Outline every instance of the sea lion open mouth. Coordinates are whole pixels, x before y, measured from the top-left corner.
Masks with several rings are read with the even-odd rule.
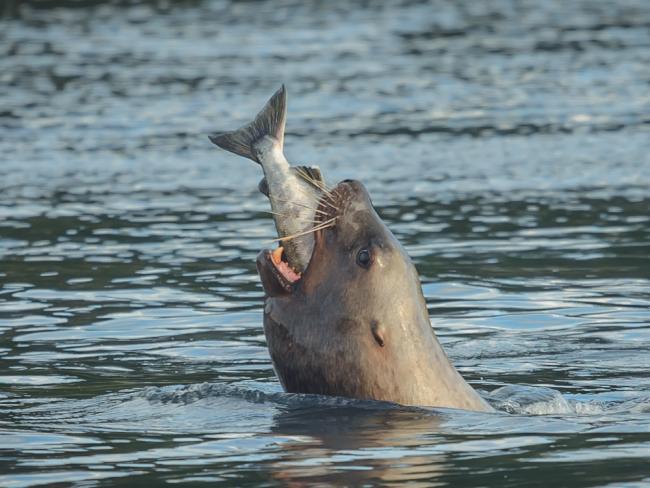
[[[263,287],[267,295],[272,296],[278,296],[292,293],[295,285],[300,279],[301,275],[295,272],[288,264],[284,258],[283,248],[281,246],[274,250],[266,249],[261,251],[258,256],[256,262],[258,273],[261,279]]]
[[[257,269],[262,281],[263,286],[266,292],[271,296],[276,296],[292,292],[295,284],[300,280],[301,274],[294,271],[287,262],[283,247],[280,246],[274,250],[266,249],[260,252],[257,259]]]
[[[261,251],[257,259],[257,267],[264,289],[269,296],[276,296],[292,293],[304,275],[296,271],[289,262],[283,246],[279,245],[275,250],[267,249]],[[307,231],[309,233],[313,232],[315,244],[322,240],[325,231],[335,226],[336,220],[341,214],[351,194],[349,187],[351,180],[344,180],[335,187],[324,193],[318,202],[312,229]],[[314,257],[316,246],[314,246],[310,260]]]

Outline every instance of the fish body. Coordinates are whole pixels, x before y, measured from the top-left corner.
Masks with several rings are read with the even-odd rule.
[[[322,179],[317,168],[291,167],[283,152],[284,134],[286,119],[286,92],[283,85],[271,98],[252,122],[234,131],[210,135],[210,140],[219,147],[252,160],[261,165],[265,176],[260,185],[260,189],[269,198],[276,227],[288,265],[299,274],[305,270],[311,257],[314,243],[313,235],[310,231],[314,226],[316,208],[322,193],[321,187]]]

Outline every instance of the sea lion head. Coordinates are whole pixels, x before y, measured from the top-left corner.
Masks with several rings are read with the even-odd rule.
[[[338,290],[345,291],[346,298],[356,294],[361,298],[377,297],[377,292],[387,287],[383,284],[388,273],[394,274],[397,281],[393,282],[392,292],[400,284],[405,286],[415,280],[419,286],[418,275],[407,254],[398,241],[376,213],[366,189],[360,182],[346,179],[322,197],[316,210],[315,243],[309,266],[303,276],[298,276],[277,259],[278,252],[263,250],[258,257],[257,265],[267,297],[312,294],[318,289],[329,294]],[[355,281],[355,286],[351,287],[349,281]]]
[[[317,214],[319,224],[331,222],[315,233],[314,248],[310,262],[300,279],[292,282],[285,278],[274,262],[271,251],[263,251],[258,257],[258,269],[267,297],[265,304],[265,331],[270,352],[277,373],[286,389],[293,392],[317,393],[398,401],[412,394],[402,390],[417,388],[420,383],[426,383],[425,368],[414,366],[435,340],[431,328],[417,272],[406,252],[375,211],[365,187],[359,181],[345,180],[321,198]]]
[[[410,405],[432,405],[484,410],[489,408],[455,370],[439,344],[431,326],[417,271],[406,252],[375,211],[365,187],[359,181],[345,180],[321,198],[318,208],[313,252],[308,267],[299,279],[287,278],[275,262],[272,251],[262,251],[258,257],[257,266],[266,295],[264,313],[264,330],[274,367],[283,386],[288,392],[321,394],[390,401]]]

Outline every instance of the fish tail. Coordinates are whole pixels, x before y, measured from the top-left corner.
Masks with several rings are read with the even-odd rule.
[[[266,136],[274,138],[278,143],[281,151],[283,147],[286,118],[286,92],[283,84],[280,89],[276,91],[252,122],[234,131],[212,134],[208,137],[213,143],[221,148],[252,160],[261,164],[254,149],[255,143]]]

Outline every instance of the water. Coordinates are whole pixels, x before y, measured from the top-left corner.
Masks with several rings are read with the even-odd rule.
[[[614,2],[404,2],[325,4],[195,2],[56,7],[56,2],[6,3],[17,14],[0,25],[0,486],[16,487],[56,483],[92,486],[186,482],[214,486],[403,484],[414,486],[639,486],[650,483],[650,21],[650,4],[641,0]],[[411,408],[388,404],[284,394],[273,373],[261,328],[261,293],[254,258],[274,234],[265,199],[257,193],[258,166],[213,148],[204,134],[245,122],[283,81],[289,92],[287,153],[294,163],[319,163],[330,182],[352,177],[365,182],[382,217],[407,248],[419,270],[435,331],[458,369],[500,412],[493,414]]]

